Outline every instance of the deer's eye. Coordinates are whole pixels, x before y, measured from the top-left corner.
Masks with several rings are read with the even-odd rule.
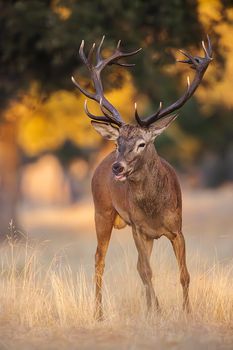
[[[146,143],[144,142],[142,142],[138,145],[137,150],[139,151],[143,149],[145,147]]]

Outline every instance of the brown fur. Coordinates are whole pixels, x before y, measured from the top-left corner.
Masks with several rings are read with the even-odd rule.
[[[182,233],[182,203],[180,186],[174,170],[167,162],[158,156],[151,140],[147,140],[146,146],[139,158],[138,163],[134,161],[135,171],[123,182],[116,181],[112,172],[112,165],[115,161],[124,159],[127,165],[133,162],[133,148],[140,137],[146,138],[145,131],[138,127],[128,125],[121,128],[118,140],[118,151],[113,152],[106,157],[97,168],[92,179],[92,189],[95,208],[95,220],[98,244],[96,254],[96,318],[101,319],[103,315],[102,306],[102,279],[105,257],[111,235],[112,227],[123,228],[126,224],[132,227],[133,236],[138,252],[138,261],[137,268],[146,289],[147,304],[149,309],[153,307],[160,308],[152,283],[152,272],[149,261],[154,240],[165,235],[171,242],[179,264],[181,283],[183,288],[184,298],[183,307],[189,311],[189,300],[188,296],[189,278],[185,258],[185,245]]]

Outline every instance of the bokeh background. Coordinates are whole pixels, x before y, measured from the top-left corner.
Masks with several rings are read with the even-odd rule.
[[[228,0],[0,0],[0,277],[0,349],[146,349],[232,349],[233,339],[232,269],[233,247],[232,222],[233,194],[233,97],[233,1]],[[114,144],[99,137],[84,112],[84,98],[75,88],[70,78],[73,74],[87,90],[92,88],[89,77],[78,56],[80,41],[85,40],[87,51],[94,42],[99,43],[104,33],[106,37],[103,50],[104,56],[112,52],[120,38],[123,50],[143,49],[138,55],[126,61],[137,65],[129,69],[115,66],[107,67],[103,79],[107,97],[119,110],[126,121],[134,122],[134,102],[137,101],[139,114],[144,117],[157,110],[160,100],[166,106],[175,101],[186,90],[186,76],[192,77],[194,72],[175,60],[182,57],[177,49],[183,49],[195,55],[202,54],[201,41],[209,34],[213,45],[214,59],[194,96],[182,107],[176,120],[156,141],[157,152],[174,166],[180,179],[183,197],[183,230],[186,242],[187,262],[191,277],[190,294],[193,311],[191,318],[185,317],[181,309],[182,298],[177,263],[169,241],[163,237],[155,243],[152,257],[153,283],[162,307],[161,315],[153,314],[151,320],[146,313],[144,290],[136,269],[137,253],[130,229],[114,230],[107,255],[104,279],[104,309],[106,320],[101,323],[94,321],[94,257],[96,246],[93,205],[90,188],[91,177],[96,166],[104,156],[114,148]],[[88,106],[94,114],[100,112],[96,103],[90,102]]]
[[[25,213],[30,213],[27,218],[34,222],[33,213],[42,208],[44,215],[51,212],[52,207],[69,209],[78,215],[75,205],[87,198],[90,203],[90,178],[96,165],[113,146],[101,139],[91,127],[83,109],[84,99],[71,82],[71,75],[77,76],[85,88],[91,88],[90,80],[78,56],[78,50],[81,40],[85,38],[87,50],[95,42],[100,42],[102,34],[106,34],[103,55],[108,54],[115,46],[118,40],[122,38],[122,47],[127,50],[143,47],[142,52],[133,58],[135,68],[125,69],[113,66],[107,69],[104,78],[105,91],[112,103],[119,109],[125,120],[133,121],[134,104],[137,100],[140,114],[146,116],[154,111],[162,99],[165,106],[177,99],[185,89],[187,76],[193,73],[175,60],[180,57],[178,49],[182,48],[196,54],[201,52],[201,40],[210,35],[214,51],[214,59],[194,97],[183,107],[177,120],[156,142],[159,153],[174,165],[181,177],[183,186],[191,189],[229,187],[233,177],[233,129],[232,116],[233,100],[232,96],[233,76],[233,1],[207,0],[174,0],[168,1],[154,0],[102,1],[78,0],[7,0],[0,0],[0,7],[0,181],[0,231],[3,236],[8,230],[9,223],[12,218],[16,226],[23,229],[28,227],[25,222]],[[98,113],[98,106],[90,102],[91,111]],[[67,226],[71,219],[66,219]]]

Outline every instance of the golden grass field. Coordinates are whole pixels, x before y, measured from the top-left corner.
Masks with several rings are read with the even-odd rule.
[[[93,319],[94,297],[93,269],[94,262],[95,240],[93,224],[93,209],[89,197],[82,203],[67,209],[36,209],[20,208],[22,223],[29,233],[20,240],[14,236],[14,228],[10,227],[8,239],[1,247],[0,284],[0,349],[189,349],[233,349],[233,259],[232,210],[232,187],[215,191],[184,191],[184,232],[187,243],[187,256],[191,279],[190,293],[192,308],[192,315],[185,315],[182,311],[182,296],[176,261],[168,241],[163,238],[155,242],[152,260],[154,275],[154,284],[162,309],[160,314],[147,314],[143,287],[136,270],[136,252],[129,229],[113,232],[112,242],[107,257],[104,290],[104,303],[105,321],[97,322]]]

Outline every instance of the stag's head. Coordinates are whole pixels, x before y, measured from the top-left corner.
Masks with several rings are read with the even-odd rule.
[[[85,111],[87,115],[92,121],[93,127],[106,139],[115,141],[117,146],[116,155],[116,159],[112,166],[112,171],[116,180],[124,181],[141,168],[145,153],[148,149],[152,147],[155,138],[163,132],[177,116],[174,112],[181,108],[185,103],[194,93],[201,81],[208,66],[212,59],[212,50],[209,37],[207,35],[207,48],[203,40],[202,45],[204,52],[204,57],[194,56],[181,50],[181,52],[187,59],[177,61],[187,64],[195,71],[195,75],[191,83],[187,77],[187,87],[186,91],[178,100],[167,107],[163,108],[162,103],[160,103],[158,110],[153,114],[146,118],[141,119],[138,114],[136,103],[135,106],[135,115],[136,125],[126,124],[117,110],[104,96],[103,87],[101,79],[101,73],[106,66],[114,64],[125,67],[130,67],[135,65],[119,62],[120,59],[134,55],[141,51],[141,48],[132,52],[122,52],[120,48],[120,40],[116,49],[112,55],[104,59],[101,55],[101,49],[104,40],[104,36],[96,50],[96,59],[94,64],[95,43],[93,45],[87,57],[84,52],[84,40],[80,46],[79,53],[83,62],[89,70],[95,91],[96,92],[92,93],[86,90],[72,77],[72,80],[76,87],[87,97],[94,100],[98,103],[103,114],[102,116],[97,116],[90,113],[87,106],[87,99],[85,102]]]

